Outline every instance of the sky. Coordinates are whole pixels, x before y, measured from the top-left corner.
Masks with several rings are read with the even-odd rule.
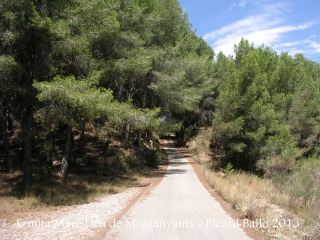
[[[297,53],[302,53],[306,57],[320,63],[320,0],[215,0],[179,0],[181,6],[184,12],[188,13],[188,19],[197,35],[201,37],[214,49],[215,53],[222,51],[225,55],[232,55],[233,51],[234,45],[239,43],[242,37],[248,40],[257,47],[263,44],[270,47],[277,52],[287,52],[293,56]]]

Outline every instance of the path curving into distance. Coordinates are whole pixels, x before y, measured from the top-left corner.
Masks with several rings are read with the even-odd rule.
[[[214,199],[201,183],[188,160],[172,146],[170,144],[166,144],[164,149],[168,155],[169,160],[169,164],[167,172],[160,183],[146,195],[139,200],[118,222],[114,224],[104,239],[107,240],[117,239],[122,240],[177,240],[192,240],[196,239],[203,240],[235,240],[251,240],[239,226],[237,220],[232,219],[223,209],[219,203]]]

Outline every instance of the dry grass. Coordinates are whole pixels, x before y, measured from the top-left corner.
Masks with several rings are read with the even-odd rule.
[[[22,176],[18,174],[15,174],[11,176],[7,176],[6,181],[1,181],[0,186],[1,190],[0,201],[0,219],[17,219],[23,214],[31,213],[39,211],[48,211],[60,209],[63,209],[67,206],[88,203],[108,194],[113,194],[121,192],[128,188],[136,185],[141,176],[138,174],[133,174],[125,176],[120,176],[113,178],[101,176],[92,176],[94,175],[82,176],[71,174],[65,182],[59,175],[54,175],[49,179],[44,180],[40,182],[35,182],[32,189],[28,194],[20,195],[14,188],[8,187],[1,188],[8,182],[15,184],[16,187],[21,184]]]
[[[273,179],[267,178],[262,178],[256,175],[245,172],[231,171],[220,172],[212,171],[209,166],[212,159],[208,139],[211,139],[211,129],[202,129],[197,137],[192,140],[189,144],[189,148],[192,153],[195,160],[203,165],[205,169],[205,177],[210,186],[216,190],[222,197],[241,213],[242,217],[254,220],[259,219],[270,222],[277,221],[286,221],[286,223],[298,222],[300,227],[294,228],[288,224],[284,227],[261,229],[272,239],[303,239],[314,240],[319,239],[320,225],[320,192],[319,161],[308,162],[296,169],[294,173],[290,175],[279,176]]]
[[[87,126],[88,130],[85,134],[85,142],[84,151],[78,151],[80,133],[75,131],[74,146],[72,157],[69,166],[67,178],[63,179],[60,175],[61,164],[64,142],[64,138],[63,134],[57,133],[54,139],[53,164],[52,172],[49,176],[47,166],[43,164],[36,152],[32,161],[32,188],[26,194],[23,190],[23,175],[19,158],[20,149],[16,149],[14,171],[14,173],[8,173],[1,170],[6,168],[3,160],[0,155],[0,228],[2,221],[13,222],[17,219],[27,217],[35,214],[50,213],[54,211],[64,211],[69,209],[76,205],[87,203],[94,201],[109,194],[115,194],[123,191],[131,187],[139,185],[142,178],[149,175],[152,169],[146,166],[143,161],[139,157],[136,149],[132,148],[124,149],[120,141],[115,137],[107,150],[106,154],[102,154],[105,143],[94,134],[95,129],[91,126]],[[155,145],[150,147],[158,148],[158,141],[157,136],[151,136]]]
[[[209,170],[205,170],[205,177],[209,184],[226,200],[231,203],[234,208],[240,210],[244,218],[256,219],[257,218],[265,217],[265,207],[271,203],[284,204],[288,204],[288,198],[285,196],[275,188],[271,180],[267,179],[262,179],[257,176],[256,175],[238,172],[227,174],[222,173],[224,172],[213,172]]]
[[[319,200],[313,196],[310,200],[304,201],[300,198],[294,198],[293,192],[297,191],[298,185],[287,186],[287,190],[281,191],[276,187],[271,179],[264,179],[248,173],[236,172],[228,174],[221,172],[215,172],[205,169],[205,178],[212,188],[236,209],[241,212],[243,218],[247,218],[251,220],[255,220],[259,219],[272,223],[286,221],[285,227],[277,227],[261,228],[260,230],[266,233],[272,239],[293,239],[316,240],[320,239],[319,206]],[[297,223],[299,227],[293,227],[292,223]]]
[[[188,141],[187,146],[193,155],[194,160],[198,162],[200,164],[205,164],[209,162],[211,160],[212,156],[210,148],[210,142],[207,140],[212,138],[212,129],[210,128],[203,128],[205,129],[200,129],[199,134],[193,139],[189,142]]]
[[[287,206],[305,219],[308,225],[318,225],[319,227],[320,221],[320,158],[309,158],[298,163],[296,167],[289,176],[280,177],[280,179],[276,179],[275,183],[280,186],[277,187],[281,189],[290,197],[290,202]]]
[[[141,178],[149,174],[150,169],[144,166],[131,151],[119,148],[109,149],[109,153],[106,159],[93,155],[82,159],[78,158],[70,167],[70,172],[65,180],[60,176],[59,171],[60,167],[58,164],[54,169],[51,176],[47,174],[45,169],[35,163],[33,165],[33,185],[31,190],[27,193],[23,193],[23,175],[21,171],[16,171],[13,173],[0,173],[0,220],[5,219],[7,220],[20,218],[21,215],[41,211],[61,210],[73,205],[88,203],[108,194],[113,194],[121,192],[130,187],[136,186]]]

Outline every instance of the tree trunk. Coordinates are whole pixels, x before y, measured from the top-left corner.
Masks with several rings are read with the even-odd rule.
[[[72,129],[71,125],[68,124],[66,128],[66,143],[64,153],[62,160],[61,170],[61,174],[65,179],[67,175],[67,173],[68,167],[71,153],[72,137]]]
[[[12,172],[13,167],[12,164],[12,156],[10,146],[10,144],[8,132],[8,127],[7,122],[8,124],[9,120],[7,117],[8,116],[6,107],[4,104],[2,114],[0,122],[1,122],[1,126],[3,142],[4,154],[7,166],[7,168],[8,172]]]
[[[45,122],[45,130],[47,134],[46,135],[46,149],[45,153],[47,172],[49,176],[51,176],[53,167],[52,156],[53,149],[52,134],[52,124],[48,115],[49,115],[49,107],[46,107]]]
[[[104,160],[106,160],[107,156],[108,149],[111,142],[110,140],[107,140],[104,145],[103,150],[103,154],[102,152]]]
[[[26,191],[30,190],[32,177],[31,166],[32,144],[33,136],[33,106],[31,105],[32,106],[27,106],[24,122],[24,173],[24,190]]]
[[[129,122],[126,126],[124,140],[123,144],[124,148],[128,148],[129,138],[130,129],[130,125]]]
[[[84,152],[85,134],[84,136],[86,123],[85,120],[82,125],[81,133],[79,138],[79,142],[78,149],[79,147],[79,152],[82,153]]]
[[[46,153],[47,154],[46,158],[46,162],[48,169],[48,175],[51,175],[52,173],[53,166],[52,157],[53,146],[52,139],[52,134],[51,132],[47,134],[47,139],[48,149]]]
[[[183,124],[182,126],[178,133],[176,133],[177,141],[178,146],[181,147],[185,146],[185,128]]]
[[[142,130],[139,130],[138,135],[138,140],[137,138],[138,142],[138,148],[141,149],[142,149],[142,144],[143,146],[142,141],[142,134],[143,134]],[[142,106],[143,110],[145,108],[146,104],[146,90],[143,95]]]
[[[138,146],[140,150],[142,147],[142,133],[144,133],[140,130],[139,129],[138,136],[138,140],[137,138],[138,142]]]

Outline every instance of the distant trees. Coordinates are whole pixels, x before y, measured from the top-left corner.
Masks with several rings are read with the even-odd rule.
[[[258,160],[260,168],[271,167],[286,170],[290,165],[290,160],[299,155],[297,146],[311,148],[316,140],[320,125],[320,113],[319,109],[320,99],[320,66],[314,62],[305,59],[300,53],[293,58],[286,53],[279,55],[271,49],[264,46],[256,48],[246,40],[242,40],[235,48],[235,58],[227,57],[220,52],[214,64],[215,85],[217,90],[217,94],[213,124],[214,128],[213,143],[215,150],[220,153],[220,161],[231,161],[235,166],[249,170],[256,170]],[[280,157],[281,161],[274,160]],[[280,164],[283,159],[285,163]]]

